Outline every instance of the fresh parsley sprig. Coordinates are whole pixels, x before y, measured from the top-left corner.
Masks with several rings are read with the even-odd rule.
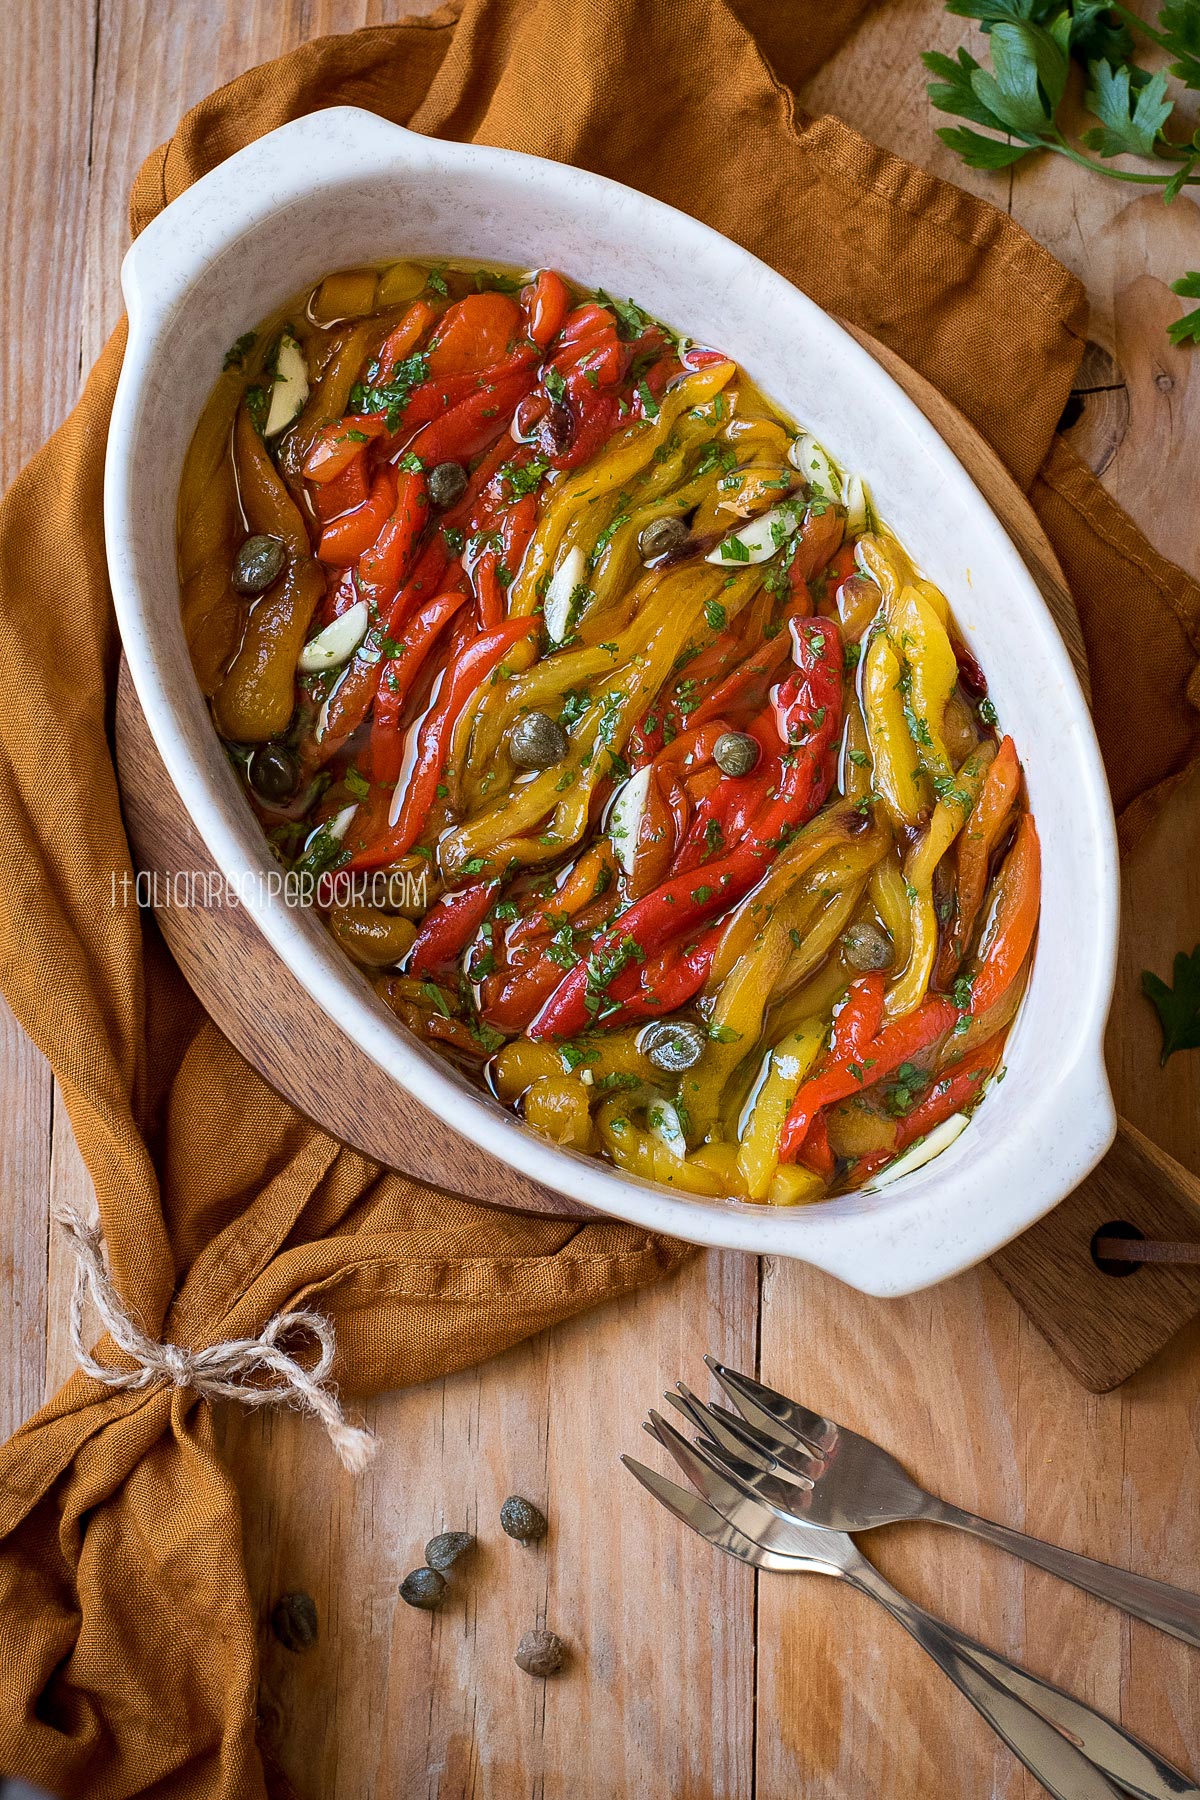
[[[970,167],[996,170],[1008,167],[1045,150],[1118,181],[1159,188],[1167,204],[1185,187],[1200,184],[1200,128],[1183,142],[1166,135],[1175,107],[1167,76],[1200,90],[1200,0],[1164,0],[1155,25],[1145,22],[1118,0],[983,0],[946,0],[949,13],[976,20],[989,38],[990,70],[962,47],[954,58],[932,51],[921,59],[933,77],[927,88],[934,107],[969,123],[940,129],[938,134]],[[1072,60],[1086,73],[1084,103],[1097,122],[1072,142],[1060,117]],[[1168,70],[1152,73],[1136,63],[1135,33],[1173,57]],[[1200,337],[1200,322],[1190,315],[1170,330],[1173,342]],[[1134,155],[1160,165],[1153,171],[1113,167],[1115,159]],[[1176,291],[1192,296],[1199,290],[1178,285]]]

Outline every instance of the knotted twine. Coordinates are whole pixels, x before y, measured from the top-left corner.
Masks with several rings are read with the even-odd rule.
[[[331,1320],[311,1308],[275,1312],[257,1336],[232,1339],[198,1349],[148,1337],[123,1304],[105,1264],[101,1231],[74,1206],[59,1202],[51,1213],[62,1230],[76,1266],[69,1312],[69,1338],[79,1366],[89,1376],[113,1389],[140,1390],[162,1380],[207,1400],[231,1400],[249,1408],[286,1407],[310,1413],[320,1420],[342,1465],[358,1474],[376,1453],[377,1441],[369,1430],[348,1424],[329,1378],[337,1345]],[[87,1349],[84,1334],[84,1306],[89,1294],[102,1324],[115,1345],[138,1366],[126,1370],[102,1363]],[[280,1339],[296,1336],[315,1338],[320,1354],[310,1370],[280,1346]],[[272,1385],[252,1385],[259,1376],[272,1377]]]

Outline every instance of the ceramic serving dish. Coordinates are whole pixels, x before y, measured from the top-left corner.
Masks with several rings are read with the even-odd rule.
[[[1101,1047],[1114,970],[1117,917],[1116,848],[1109,796],[1087,708],[1060,637],[1013,545],[952,453],[894,382],[836,323],[767,266],[701,224],[629,189],[551,161],[419,137],[363,111],[339,107],[285,126],[232,157],[166,209],[130,248],[122,273],[131,329],[111,423],[105,485],[105,523],[112,588],[129,667],[162,760],[221,871],[237,882],[266,938],[338,1025],[409,1092],[504,1162],[607,1213],[696,1242],[804,1258],[871,1294],[901,1294],[954,1274],[1003,1245],[1062,1199],[1102,1157],[1116,1129]],[[231,342],[292,295],[338,267],[410,256],[552,267],[640,303],[697,339],[720,346],[871,489],[879,511],[949,601],[1023,759],[1044,855],[1042,927],[1030,987],[1009,1042],[1006,1078],[990,1089],[969,1129],[937,1159],[886,1187],[809,1207],[786,1210],[672,1194],[541,1140],[410,1037],[313,917],[255,884],[275,866],[211,724],[184,645],[175,564],[175,503],[187,444]]]

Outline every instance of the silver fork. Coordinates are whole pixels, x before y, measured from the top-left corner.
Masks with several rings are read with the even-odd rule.
[[[668,1450],[700,1493],[700,1499],[628,1456],[621,1458],[630,1471],[671,1512],[716,1547],[754,1567],[771,1571],[821,1573],[840,1578],[878,1601],[933,1658],[1015,1754],[1057,1800],[1109,1800],[1126,1793],[1148,1800],[1175,1800],[1200,1793],[1184,1776],[1103,1716],[924,1611],[891,1587],[844,1533],[781,1521],[769,1508],[741,1492],[710,1456],[693,1447],[655,1411],[645,1429]]]
[[[1200,1647],[1200,1595],[1069,1551],[978,1516],[938,1498],[917,1485],[895,1459],[876,1444],[708,1356],[707,1365],[742,1416],[702,1403],[680,1382],[678,1395],[667,1396],[723,1456],[736,1456],[753,1465],[755,1492],[791,1519],[853,1533],[896,1521],[921,1520],[955,1526],[1079,1587],[1191,1645]]]

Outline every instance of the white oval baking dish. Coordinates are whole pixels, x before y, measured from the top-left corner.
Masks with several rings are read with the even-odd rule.
[[[1014,547],[951,451],[887,374],[827,315],[763,263],[693,219],[622,186],[547,160],[420,137],[358,109],[337,108],[288,124],[232,157],[167,208],[132,245],[122,271],[130,334],[111,422],[105,484],[105,527],[112,588],[129,667],[162,760],[221,871],[240,885],[265,936],[338,1025],[413,1095],[505,1162],[612,1215],[695,1242],[804,1258],[870,1294],[902,1295],[969,1267],[1027,1227],[1069,1192],[1104,1154],[1116,1127],[1101,1049],[1115,966],[1118,866],[1110,801],[1090,717],[1060,637]],[[174,537],[177,494],[186,447],[227,348],[245,329],[331,269],[389,257],[430,256],[552,267],[637,301],[699,340],[718,344],[870,487],[879,509],[931,579],[945,591],[1023,758],[1045,858],[1041,933],[1029,991],[1009,1042],[1006,1078],[989,1092],[968,1130],[937,1159],[882,1190],[788,1211],[672,1194],[541,1140],[412,1039],[314,919],[255,885],[274,863],[215,734],[190,666],[180,620]]]

